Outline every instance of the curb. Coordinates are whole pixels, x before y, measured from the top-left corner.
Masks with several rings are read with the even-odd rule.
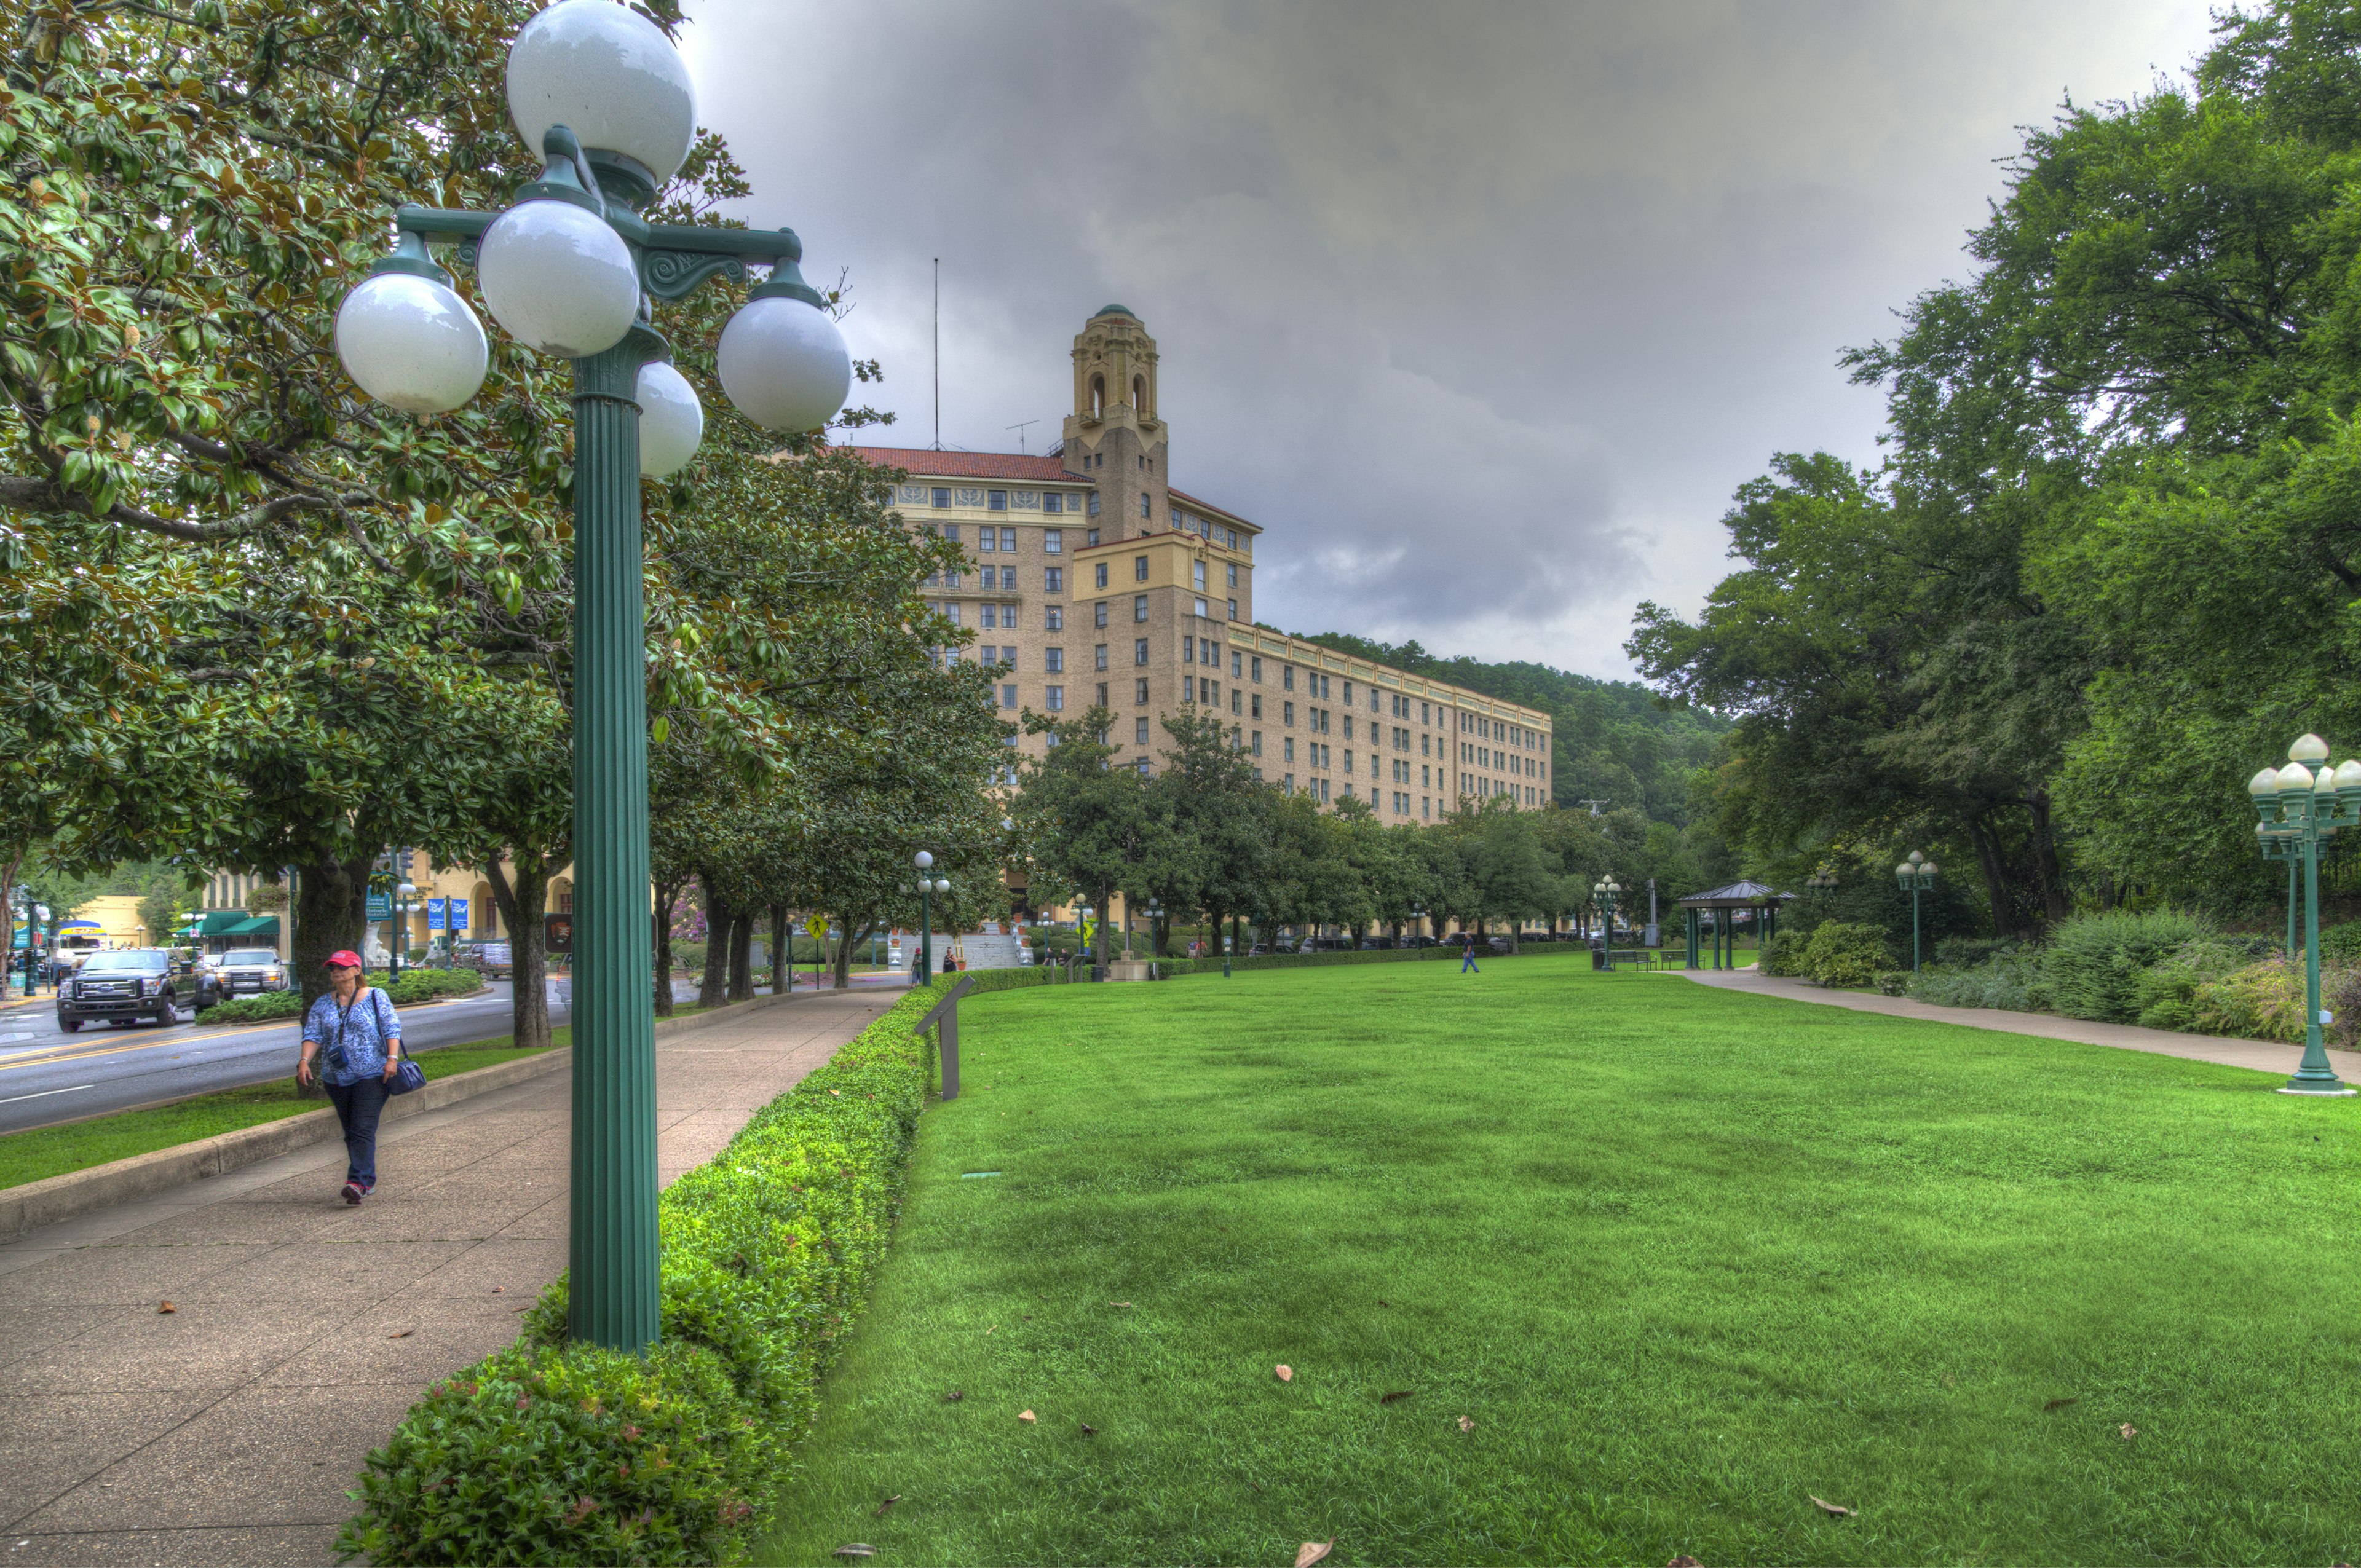
[[[334,1107],[325,1107],[175,1146],[0,1190],[0,1243],[9,1242],[34,1229],[239,1168],[342,1135]],[[536,1079],[571,1065],[571,1047],[559,1048],[430,1081],[416,1092],[388,1101],[381,1117],[386,1123],[433,1111]],[[683,1018],[657,1019],[653,1032],[658,1040],[726,1021],[796,997],[759,997]]]

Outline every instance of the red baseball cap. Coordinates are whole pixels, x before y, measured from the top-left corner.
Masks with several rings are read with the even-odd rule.
[[[341,949],[329,956],[324,962],[324,967],[342,967],[363,968],[363,961],[359,955],[348,949]]]

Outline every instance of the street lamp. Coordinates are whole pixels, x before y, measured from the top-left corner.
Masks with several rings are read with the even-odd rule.
[[[913,862],[921,874],[917,881],[915,889],[920,893],[922,901],[922,933],[917,974],[923,977],[914,983],[931,983],[934,977],[931,960],[931,894],[936,892],[948,893],[950,885],[946,879],[929,879],[925,873],[936,863],[931,853],[923,850],[914,854]]]
[[[527,349],[574,361],[574,843],[577,853],[569,1326],[574,1338],[617,1349],[643,1350],[659,1336],[656,1131],[653,1024],[644,989],[651,964],[641,484],[687,461],[701,436],[702,412],[650,320],[649,299],[678,301],[718,274],[743,280],[751,265],[770,269],[719,335],[717,371],[730,400],[756,424],[782,433],[814,430],[836,412],[851,385],[851,364],[841,335],[798,270],[802,246],[793,232],[648,224],[638,212],[683,165],[698,125],[694,84],[676,49],[654,24],[609,0],[564,0],[537,13],[513,39],[506,63],[507,97],[518,134],[547,160],[542,175],[497,214],[404,205],[394,214],[397,246],[344,301],[335,327],[338,356],[357,385],[378,400],[413,413],[448,411],[470,400],[489,362],[485,331],[429,250],[439,240],[477,270],[486,308]]]
[[[1426,912],[1422,905],[1415,905],[1410,913],[1411,918],[1413,923],[1412,946],[1413,950],[1422,950],[1425,936],[1424,926]]]
[[[1592,894],[1603,911],[1602,934],[1603,938],[1604,969],[1614,970],[1613,919],[1616,897],[1622,890],[1610,877],[1604,877],[1593,885]]]
[[[2298,1070],[2279,1092],[2323,1095],[2353,1094],[2334,1073],[2325,1052],[2323,1027],[2331,1016],[2322,1009],[2320,993],[2318,868],[2322,845],[2338,831],[2361,825],[2361,762],[2348,761],[2332,771],[2327,765],[2328,747],[2318,737],[2306,733],[2290,747],[2290,762],[2285,768],[2261,770],[2247,785],[2257,817],[2256,839],[2265,859],[2284,859],[2301,868],[2304,883],[2307,1023],[2304,1051]]]
[[[28,999],[35,994],[38,962],[37,938],[41,926],[45,924],[50,914],[49,907],[38,903],[30,886],[25,885],[23,892],[27,927],[25,994]]]
[[[1093,905],[1086,904],[1078,906],[1080,944],[1078,952],[1086,947],[1092,956],[1092,981],[1096,981],[1103,978],[1102,966],[1104,955],[1101,948],[1099,936],[1093,932],[1092,922],[1094,912]]]
[[[399,980],[409,940],[407,900],[417,892],[416,884],[403,880],[396,888],[394,931],[395,940],[391,947],[390,978]]]
[[[1913,973],[1916,973],[1920,967],[1920,895],[1932,888],[1938,869],[1935,863],[1927,861],[1920,851],[1912,850],[1905,861],[1895,867],[1897,885],[1911,894],[1913,912]]]
[[[1159,957],[1157,929],[1157,923],[1164,912],[1160,903],[1152,895],[1144,907],[1143,912],[1149,920],[1149,959],[1154,959]]]

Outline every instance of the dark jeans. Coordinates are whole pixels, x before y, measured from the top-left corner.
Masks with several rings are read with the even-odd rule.
[[[327,1092],[337,1113],[348,1154],[347,1180],[368,1190],[376,1183],[375,1159],[377,1134],[380,1114],[390,1096],[383,1078],[370,1077],[348,1085],[327,1085]]]
[[[1471,946],[1464,949],[1462,974],[1472,970],[1480,972],[1475,959],[1475,948]]]

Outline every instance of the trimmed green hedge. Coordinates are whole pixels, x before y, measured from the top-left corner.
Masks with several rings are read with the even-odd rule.
[[[644,1360],[566,1342],[566,1281],[555,1284],[526,1316],[521,1341],[432,1389],[368,1462],[338,1550],[381,1563],[708,1563],[742,1556],[742,1531],[777,1488],[791,1442],[811,1424],[818,1380],[862,1300],[898,1205],[904,1169],[931,1080],[931,1048],[910,1032],[944,988],[917,989],[751,1121],[712,1161],[681,1178],[660,1198],[662,1345]]]
[[[381,985],[396,1005],[412,1005],[443,997],[471,995],[485,989],[481,974],[470,970],[415,969],[405,971],[399,979]],[[291,987],[286,991],[259,992],[222,1002],[204,1012],[205,1022],[225,1024],[282,1020],[302,1016],[303,1010],[299,991]]]
[[[203,1013],[203,1021],[209,1024],[228,1024],[291,1019],[300,1016],[303,1011],[300,992],[291,988],[284,991],[260,992],[219,1003]]]

